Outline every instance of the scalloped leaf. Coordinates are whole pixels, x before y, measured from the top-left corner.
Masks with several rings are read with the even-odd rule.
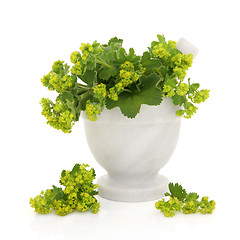
[[[139,86],[140,91],[126,92],[120,93],[118,101],[114,101],[110,99],[106,99],[106,106],[108,109],[112,109],[116,107],[119,107],[123,115],[129,118],[135,118],[136,116],[139,112],[142,104],[153,105],[159,105],[162,101],[162,91],[158,88],[156,86],[160,79],[158,75],[157,74],[153,74],[149,76],[141,76],[139,80],[140,80],[141,84]]]

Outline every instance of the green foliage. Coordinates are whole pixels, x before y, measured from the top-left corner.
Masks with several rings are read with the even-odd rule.
[[[164,199],[164,198],[155,203],[155,207],[162,212],[163,212],[164,216],[168,217],[172,217],[174,216],[176,212],[180,212],[181,211],[185,214],[187,214],[199,212],[203,214],[207,214],[207,213],[211,214],[215,208],[216,204],[214,200],[208,201],[208,197],[203,197],[200,202],[199,199],[198,201],[199,196],[197,193],[193,192],[187,193],[185,189],[179,184],[178,183],[174,184],[173,183],[169,183],[169,189],[170,193],[168,192],[164,195],[171,198],[168,200]]]
[[[170,183],[169,182],[169,187],[170,195],[169,193],[165,193],[165,196],[169,196],[173,198],[176,197],[178,200],[183,201],[186,197],[187,195],[186,190],[182,188],[182,186],[177,183],[176,184]]]
[[[159,76],[157,74],[153,74],[149,76],[141,76],[139,80],[140,80],[141,84],[138,89],[133,90],[124,92],[119,95],[118,101],[114,101],[110,99],[107,99],[106,104],[107,109],[112,109],[116,107],[120,107],[122,114],[130,118],[134,118],[139,112],[142,104],[153,105],[158,105],[160,104],[162,100],[162,96],[161,91],[160,89],[156,88],[156,83],[157,84],[159,80]]]
[[[85,164],[80,165],[76,164],[71,171],[63,170],[61,174],[60,183],[66,188],[57,187],[53,185],[51,189],[47,189],[45,192],[41,191],[40,195],[30,199],[30,203],[31,207],[35,209],[35,212],[39,213],[46,214],[55,209],[56,215],[64,216],[71,212],[75,209],[80,212],[88,211],[86,210],[90,209],[93,213],[97,213],[99,210],[100,204],[94,196],[98,194],[97,190],[96,192],[97,185],[92,183],[96,175],[93,168],[89,169],[89,165]]]
[[[169,40],[168,43],[163,35],[157,35],[158,41],[153,41],[147,51],[140,56],[137,55],[132,47],[127,51],[123,46],[123,40],[116,37],[109,40],[107,44],[101,44],[96,41],[92,43],[82,43],[80,47],[80,51],[74,51],[70,56],[72,67],[59,60],[54,63],[50,72],[41,79],[42,84],[50,90],[54,90],[59,93],[57,100],[58,102],[54,103],[47,98],[41,101],[43,109],[42,113],[47,119],[49,125],[66,133],[70,133],[74,122],[78,121],[81,111],[85,111],[90,121],[96,121],[98,116],[105,107],[109,109],[119,107],[124,115],[129,118],[134,118],[139,112],[142,104],[153,105],[160,105],[164,97],[171,97],[173,104],[182,107],[176,113],[177,116],[182,116],[189,119],[197,110],[196,104],[203,102],[209,97],[209,89],[199,90],[200,85],[197,83],[191,83],[189,78],[186,84],[184,82],[187,71],[192,64],[193,56],[190,54],[182,54],[176,47],[176,42]],[[61,103],[63,107],[55,107]]]

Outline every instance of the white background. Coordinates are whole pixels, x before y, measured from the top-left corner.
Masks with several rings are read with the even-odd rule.
[[[1,189],[1,239],[116,239],[217,239],[221,237],[229,239],[239,239],[239,170],[238,163],[240,159],[239,152],[240,143],[239,114],[239,68],[240,60],[239,12],[238,1],[159,1],[124,1],[73,1],[69,0],[13,1],[9,0],[0,2],[0,77],[1,81],[0,106],[1,146],[0,157],[1,171],[0,175]],[[217,203],[215,212],[211,215],[186,215],[178,214],[173,218],[166,218],[154,208],[155,201],[143,203],[122,203],[99,199],[102,208],[98,214],[76,212],[64,217],[60,217],[54,214],[44,215],[37,215],[29,205],[29,198],[33,197],[53,184],[57,185],[62,169],[71,169],[75,163],[87,163],[96,169],[98,177],[105,173],[93,158],[86,143],[82,121],[76,123],[71,134],[65,134],[52,128],[45,123],[45,119],[41,114],[39,102],[42,97],[56,97],[41,85],[40,78],[50,71],[52,63],[56,60],[64,60],[70,64],[69,56],[72,51],[78,50],[80,44],[97,40],[101,43],[106,43],[112,37],[116,36],[124,39],[124,48],[134,47],[139,55],[146,50],[157,34],[164,34],[167,40],[176,40],[181,37],[185,37],[200,49],[189,74],[193,82],[199,82],[202,88],[211,89],[210,99],[201,105],[197,114],[190,120],[183,119],[178,145],[170,161],[160,172],[174,182],[180,182],[188,191],[196,191],[202,196],[207,195]]]

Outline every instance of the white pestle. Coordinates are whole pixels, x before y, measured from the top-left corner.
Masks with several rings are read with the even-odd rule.
[[[176,48],[184,54],[193,54],[193,58],[195,58],[199,51],[200,50],[196,47],[194,45],[184,38],[180,38],[177,42],[177,46]]]

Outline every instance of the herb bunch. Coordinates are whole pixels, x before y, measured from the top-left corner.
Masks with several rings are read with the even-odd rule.
[[[35,212],[45,214],[52,212],[54,209],[57,215],[64,216],[71,212],[75,209],[80,212],[88,211],[86,210],[90,209],[94,213],[99,212],[100,204],[94,196],[98,194],[96,190],[98,184],[93,184],[93,180],[95,179],[95,173],[94,168],[88,169],[89,165],[85,164],[80,165],[76,164],[71,171],[62,170],[60,181],[60,184],[66,188],[62,189],[61,187],[51,186],[54,188],[45,190],[45,192],[41,190],[41,194],[35,197],[30,199],[30,203],[31,207],[35,209]]]
[[[170,198],[167,202],[164,198],[155,203],[155,207],[162,212],[163,212],[164,216],[168,217],[172,217],[174,216],[176,212],[180,212],[181,211],[185,214],[189,214],[199,212],[203,214],[211,214],[215,208],[216,204],[214,200],[208,201],[209,197],[204,196],[200,201],[198,200],[199,196],[197,193],[193,192],[187,193],[185,189],[181,188],[183,187],[177,183],[176,184],[170,183],[169,184],[169,189],[170,193],[165,193],[165,196],[170,196]]]
[[[130,48],[128,52],[123,48],[122,44],[123,40],[115,37],[109,40],[108,44],[100,44],[95,41],[91,44],[81,44],[80,51],[73,52],[70,57],[72,63],[72,67],[60,60],[54,63],[50,72],[41,79],[42,84],[50,90],[55,90],[59,94],[55,102],[47,98],[42,98],[41,102],[42,108],[42,113],[46,118],[49,125],[66,133],[70,133],[74,122],[78,121],[81,111],[85,111],[89,120],[96,121],[98,116],[105,107],[110,110],[116,107],[119,107],[123,115],[129,118],[134,118],[139,112],[142,104],[153,105],[160,105],[162,101],[163,97],[170,97],[174,105],[181,106],[181,109],[176,112],[177,116],[182,116],[189,119],[197,110],[196,104],[203,102],[209,97],[209,90],[205,89],[199,90],[199,83],[190,83],[190,79],[186,82],[184,82],[187,70],[192,66],[193,54],[183,54],[177,48],[175,41],[166,41],[164,35],[157,35],[159,41],[153,41],[148,49],[142,56],[137,56],[133,48]]]

